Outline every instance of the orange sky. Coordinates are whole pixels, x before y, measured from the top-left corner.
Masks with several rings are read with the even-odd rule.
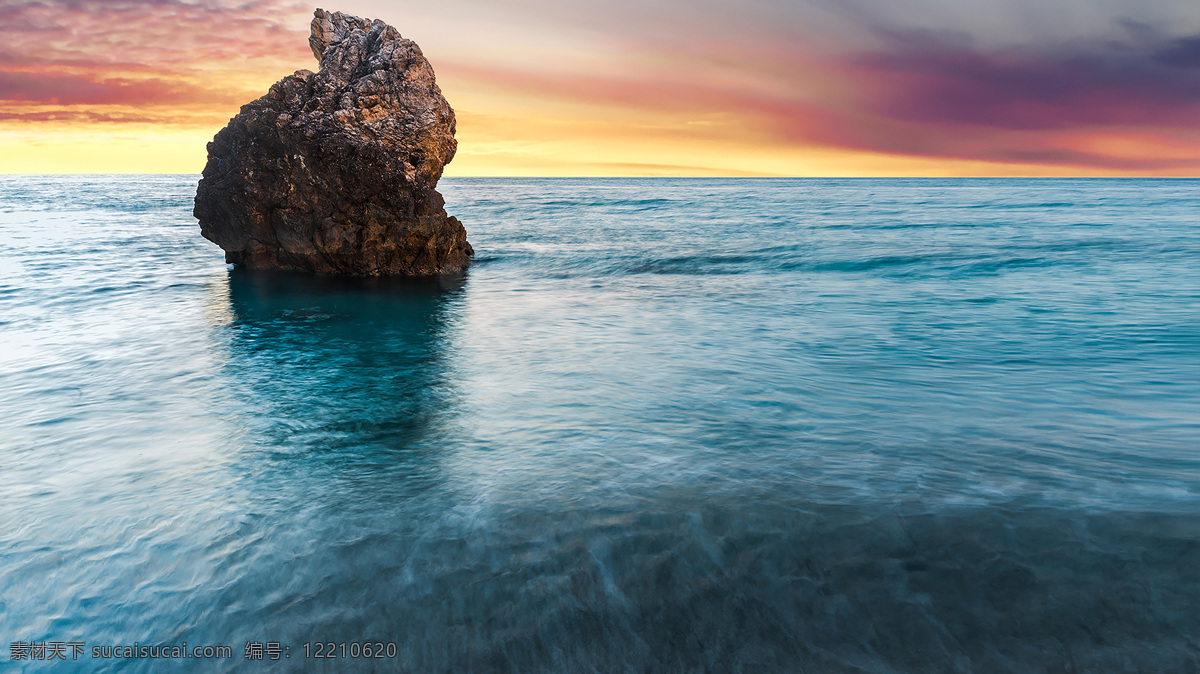
[[[446,0],[431,7],[379,0],[348,0],[330,8],[386,20],[423,47],[458,118],[459,153],[445,175],[1200,175],[1200,3],[1163,0],[1149,8],[1131,0],[1008,0],[852,0],[607,2]],[[205,145],[239,108],[295,69],[316,67],[306,39],[313,6],[280,0],[0,0],[0,173],[200,172],[205,160]]]

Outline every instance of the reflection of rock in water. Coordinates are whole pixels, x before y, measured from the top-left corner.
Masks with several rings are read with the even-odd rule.
[[[446,410],[442,352],[447,308],[463,285],[463,277],[418,278],[347,278],[311,276],[297,273],[236,271],[229,277],[229,296],[233,314],[229,374],[235,390],[246,398],[243,403],[256,413],[250,422],[269,449],[285,452],[328,449],[406,449],[418,443],[427,425]]]

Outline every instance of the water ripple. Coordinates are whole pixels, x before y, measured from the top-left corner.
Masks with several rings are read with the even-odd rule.
[[[392,641],[399,649],[387,668],[408,671],[1188,671],[1200,668],[1200,414],[1200,234],[1197,180],[789,180],[463,179],[442,181],[450,211],[465,222],[479,257],[467,274],[431,280],[346,279],[230,271],[190,218],[196,176],[0,177],[0,475],[0,631],[10,640],[232,645],[236,657],[204,668],[239,671],[245,641],[283,641],[296,658],[304,641]],[[147,661],[90,661],[91,670],[158,671]]]

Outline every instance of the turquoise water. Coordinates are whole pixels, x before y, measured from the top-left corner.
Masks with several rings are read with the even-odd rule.
[[[12,641],[83,641],[87,668],[159,672],[164,662],[90,659],[93,645],[231,645],[231,659],[167,661],[167,670],[269,670],[243,659],[246,642],[280,642],[288,669],[448,671],[1188,671],[1200,662],[1200,180],[445,179],[448,210],[466,224],[478,261],[465,275],[416,281],[354,280],[231,271],[191,218],[195,176],[0,177],[0,661]],[[394,642],[386,660],[304,659],[305,642]]]

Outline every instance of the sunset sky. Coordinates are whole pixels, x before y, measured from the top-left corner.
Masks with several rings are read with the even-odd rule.
[[[459,153],[445,175],[1200,175],[1200,2],[1193,0],[615,0],[583,3],[570,0],[443,0],[425,3],[378,0],[339,0],[321,7],[384,20],[421,45],[458,117]],[[277,0],[0,0],[0,173],[198,173],[205,163],[205,145],[238,109],[294,70],[317,67],[306,41],[314,5]]]

